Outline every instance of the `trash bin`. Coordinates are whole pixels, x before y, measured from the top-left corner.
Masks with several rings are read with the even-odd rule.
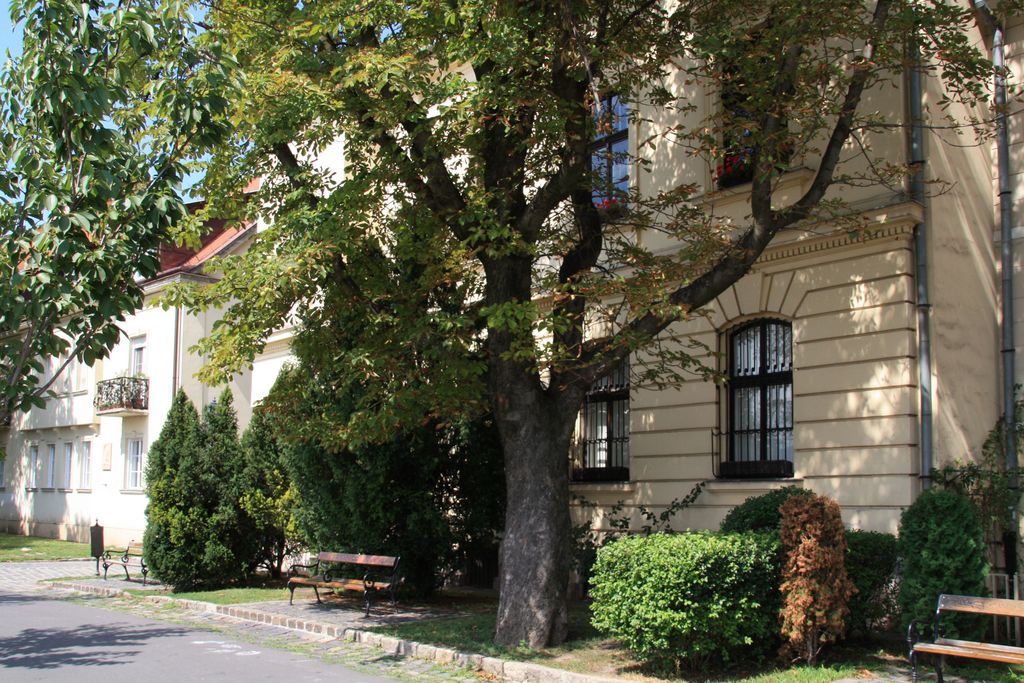
[[[99,524],[97,519],[97,523],[90,527],[91,555],[96,561],[96,575],[99,576],[99,563],[104,551],[104,546],[103,527]]]

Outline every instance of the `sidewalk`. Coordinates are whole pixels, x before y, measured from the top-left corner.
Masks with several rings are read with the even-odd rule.
[[[622,679],[585,675],[530,663],[508,661],[387,636],[367,630],[370,626],[457,615],[453,613],[440,613],[375,603],[369,617],[364,617],[359,601],[347,600],[318,604],[310,591],[308,596],[297,590],[293,605],[280,601],[230,605],[217,605],[200,601],[173,599],[160,594],[163,588],[157,585],[152,588],[154,594],[143,596],[139,599],[156,602],[170,602],[198,611],[209,612],[242,620],[339,639],[382,649],[384,654],[417,658],[481,672],[492,677],[513,683],[622,683]],[[143,589],[141,579],[128,581],[120,577],[116,579],[83,579],[51,582],[53,587],[106,596],[120,596],[128,589]]]
[[[294,605],[279,601],[231,605],[217,605],[201,601],[173,599],[161,594],[166,588],[148,582],[146,588],[153,594],[136,598],[155,603],[173,602],[177,606],[222,617],[380,648],[385,655],[408,657],[459,667],[481,674],[484,678],[503,680],[512,683],[624,683],[625,678],[611,678],[573,672],[532,663],[510,661],[382,635],[367,629],[382,624],[458,615],[388,605],[384,603],[374,604],[369,618],[364,617],[359,601],[354,599],[332,600],[323,605],[317,604],[312,594],[296,591]],[[111,575],[110,579],[95,578],[51,581],[48,586],[103,596],[121,596],[128,589],[143,589],[141,579],[126,581],[123,577]],[[84,572],[74,563],[45,563],[56,566],[25,568],[21,573],[20,591],[26,591],[29,581],[55,578],[78,572],[80,576],[95,574],[94,565]],[[838,683],[905,683],[910,681],[909,669],[899,667],[892,668]],[[0,589],[15,582],[9,578],[6,566],[0,577]],[[955,683],[963,680],[948,675],[945,680]],[[934,680],[934,675],[925,675],[922,680]]]

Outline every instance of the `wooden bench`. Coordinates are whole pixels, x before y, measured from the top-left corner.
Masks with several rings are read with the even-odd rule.
[[[1024,601],[1005,599],[943,594],[939,596],[933,625],[933,642],[919,642],[917,626],[921,621],[911,623],[908,630],[908,642],[910,646],[910,660],[913,667],[913,682],[918,681],[918,654],[923,653],[937,656],[936,670],[938,683],[943,681],[942,670],[945,656],[952,656],[979,659],[1012,664],[1024,664],[1024,648],[990,643],[959,640],[942,637],[940,627],[941,616],[946,613],[963,613],[1002,617],[1024,617]]]
[[[291,605],[295,588],[299,586],[309,586],[313,588],[318,603],[322,603],[319,593],[319,588],[362,591],[365,601],[365,616],[369,616],[371,592],[389,591],[391,604],[395,604],[395,592],[398,582],[397,571],[400,557],[340,553],[323,551],[319,553],[316,562],[309,565],[293,565],[289,570],[288,588],[290,593],[289,600]],[[336,573],[340,569],[343,574],[346,567],[354,567],[364,569],[362,578],[345,578]]]
[[[101,558],[104,571],[104,579],[107,579],[108,569],[113,566],[120,566],[125,570],[126,580],[130,578],[128,568],[133,567],[141,571],[143,579],[143,585],[146,585],[148,569],[143,556],[143,544],[131,540],[123,551],[116,548],[107,548]]]

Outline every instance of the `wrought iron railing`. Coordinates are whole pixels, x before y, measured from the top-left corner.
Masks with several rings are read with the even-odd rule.
[[[992,597],[1018,600],[1022,599],[1022,578],[1020,574],[1011,574],[992,572],[987,579],[987,585]],[[991,627],[991,637],[998,642],[1021,646],[1024,635],[1024,629],[1022,629],[1021,619],[1009,617],[993,617]]]
[[[97,383],[94,405],[98,411],[105,411],[121,409],[130,410],[148,410],[149,379],[132,377],[121,377],[101,381]]]

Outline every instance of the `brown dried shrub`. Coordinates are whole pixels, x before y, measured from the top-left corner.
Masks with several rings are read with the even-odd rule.
[[[788,499],[780,508],[781,520],[780,535],[785,557],[781,588],[783,601],[782,616],[783,655],[805,660],[813,666],[824,643],[833,642],[844,634],[846,617],[849,613],[848,602],[856,589],[848,576],[845,565],[846,545],[845,532],[838,503],[824,496],[796,496]]]

